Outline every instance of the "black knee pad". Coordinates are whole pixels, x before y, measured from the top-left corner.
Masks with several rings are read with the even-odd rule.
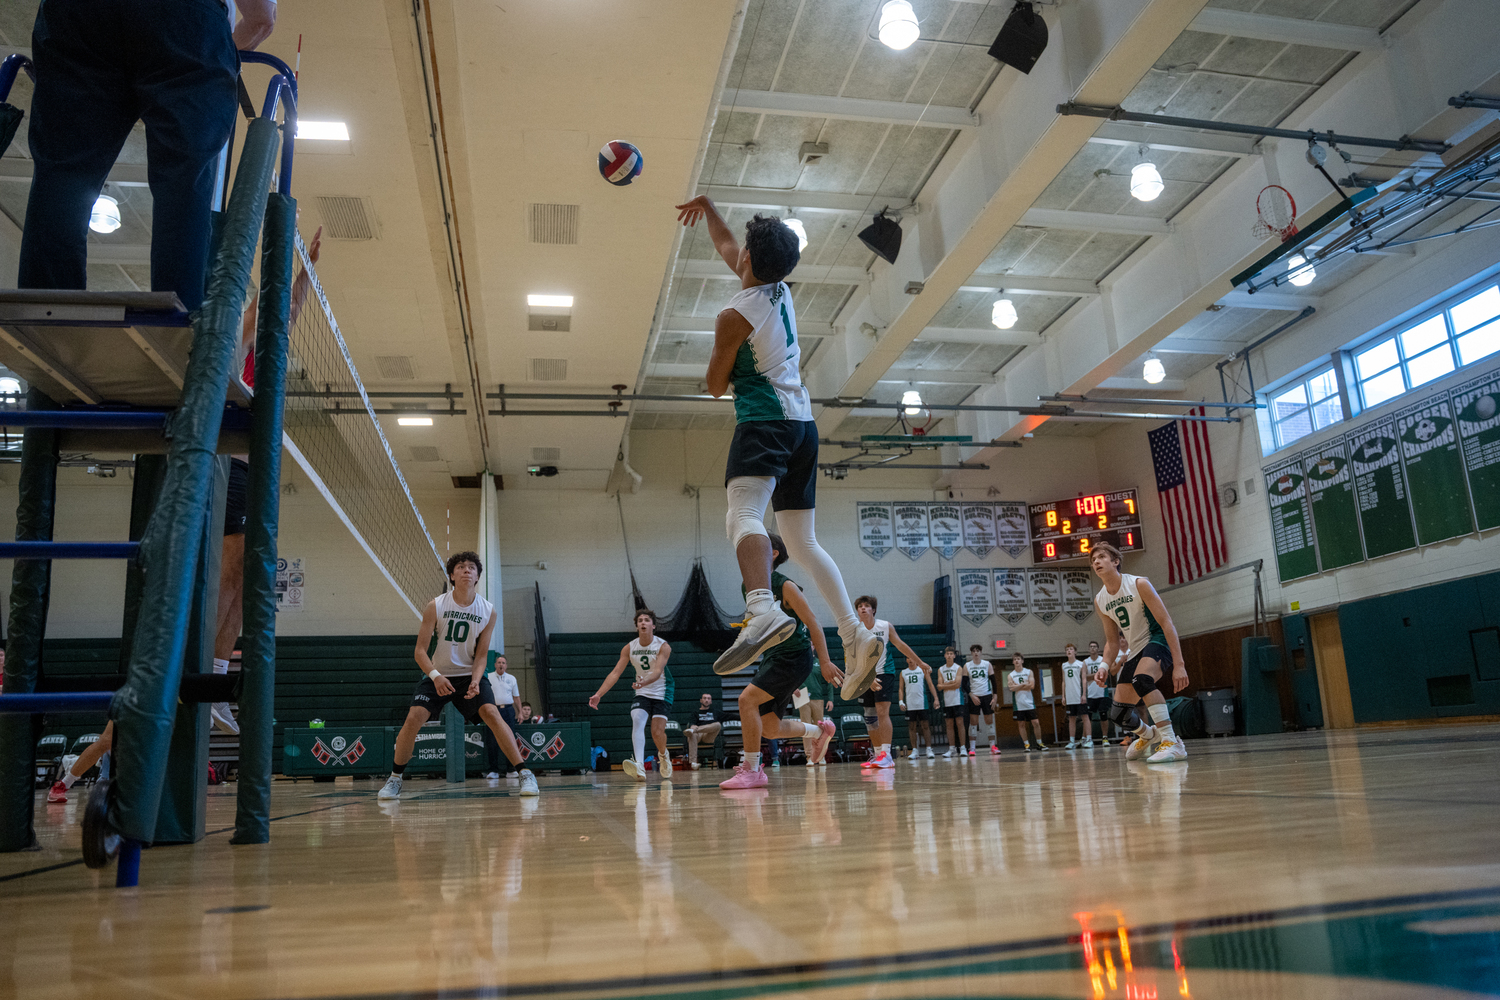
[[[868,729],[872,729],[879,724],[879,718],[878,714],[867,714],[864,719]]]
[[[1131,719],[1133,706],[1117,701],[1113,701],[1107,717],[1112,722],[1117,726],[1127,729],[1133,729],[1134,725]]]
[[[1137,673],[1131,680],[1131,686],[1140,697],[1144,698],[1152,692],[1157,691],[1157,681],[1154,679],[1142,673]]]

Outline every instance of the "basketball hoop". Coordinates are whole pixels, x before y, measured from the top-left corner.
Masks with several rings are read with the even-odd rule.
[[[1275,235],[1283,244],[1297,234],[1295,201],[1283,186],[1272,184],[1263,188],[1257,199],[1257,221],[1252,228],[1253,235],[1263,240]]]

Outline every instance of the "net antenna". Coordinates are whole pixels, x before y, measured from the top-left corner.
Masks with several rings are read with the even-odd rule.
[[[285,448],[411,611],[418,616],[427,602],[447,589],[445,567],[378,419],[299,233],[295,243],[313,295],[296,313],[290,328],[283,443]]]
[[[1264,240],[1274,236],[1284,243],[1299,233],[1296,224],[1296,204],[1290,192],[1280,185],[1272,184],[1261,189],[1256,202],[1257,220],[1251,230],[1256,239]]]

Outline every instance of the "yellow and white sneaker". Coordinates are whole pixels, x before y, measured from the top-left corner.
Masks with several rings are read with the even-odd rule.
[[[637,762],[632,758],[626,758],[622,763],[622,770],[628,775],[643,783],[647,781],[647,775],[645,769]]]
[[[1161,763],[1187,759],[1187,753],[1181,742],[1174,739],[1163,739],[1157,746],[1157,750],[1147,758],[1147,763]]]
[[[1126,760],[1134,760],[1147,753],[1152,746],[1157,743],[1157,734],[1155,728],[1151,727],[1148,731],[1146,736],[1138,736],[1129,744],[1125,756]]]

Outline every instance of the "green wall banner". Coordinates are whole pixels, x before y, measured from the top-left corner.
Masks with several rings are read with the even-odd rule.
[[[1418,542],[1423,545],[1473,532],[1474,526],[1456,428],[1447,394],[1440,394],[1396,412],[1396,427],[1403,464],[1406,470]]]
[[[1399,457],[1394,419],[1385,418],[1352,432],[1346,440],[1367,557],[1371,559],[1415,547],[1416,541],[1408,499],[1406,479]]]
[[[1279,578],[1284,581],[1317,574],[1318,565],[1313,527],[1309,513],[1305,480],[1300,459],[1294,458],[1264,471],[1270,507]]]
[[[1302,466],[1306,478],[1321,570],[1327,571],[1360,562],[1364,559],[1352,478],[1343,441],[1335,439],[1302,455]]]
[[[1500,371],[1495,371],[1457,386],[1450,394],[1457,421],[1457,430],[1469,483],[1471,500],[1478,528],[1482,530],[1500,526]]]

